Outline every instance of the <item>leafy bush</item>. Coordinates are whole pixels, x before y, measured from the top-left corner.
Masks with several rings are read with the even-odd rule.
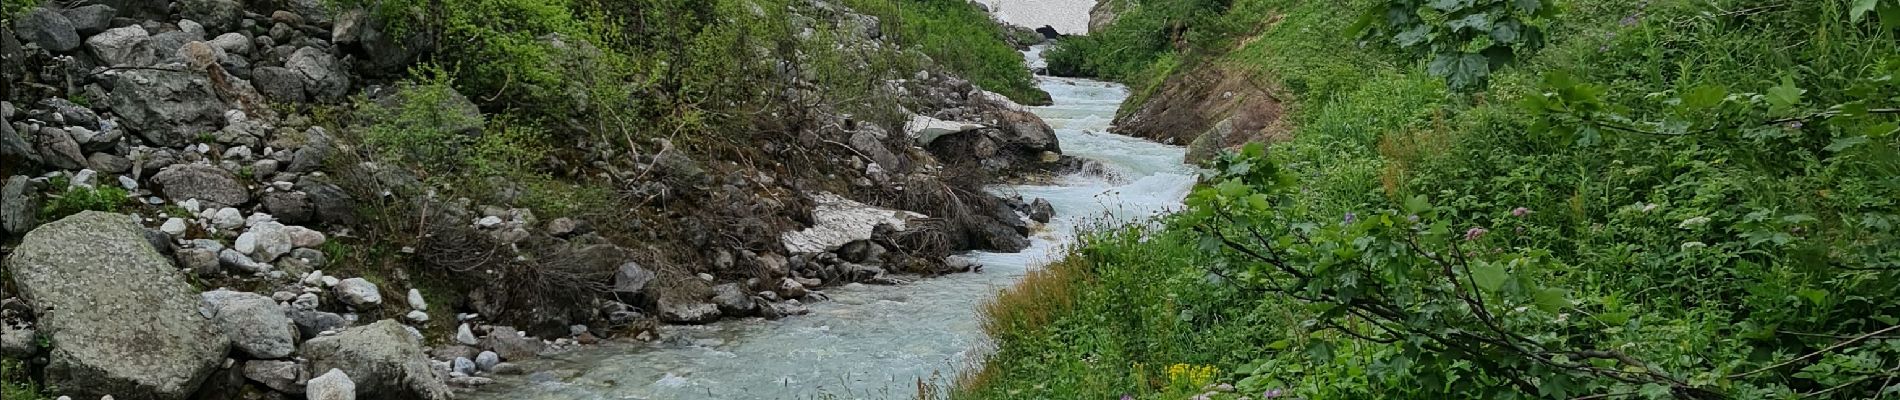
[[[1389,0],[1368,10],[1351,30],[1365,32],[1367,37],[1396,46],[1417,55],[1430,57],[1428,73],[1446,79],[1453,88],[1468,89],[1481,86],[1493,70],[1513,61],[1518,53],[1533,51],[1543,43],[1544,29],[1556,12],[1556,7],[1545,0],[1492,0],[1470,1],[1444,0]]]
[[[70,186],[62,193],[52,196],[42,207],[39,214],[40,221],[53,221],[86,211],[118,212],[127,201],[129,193],[121,188],[109,186],[86,187]],[[55,184],[54,186],[63,186],[63,184]]]
[[[1293,141],[1228,156],[1216,164],[1185,210],[1156,230],[1133,228],[1093,234],[1068,263],[1089,274],[1070,290],[1076,309],[1045,317],[1047,324],[1007,324],[980,384],[967,385],[959,398],[1114,398],[1180,398],[1161,376],[1134,365],[1209,364],[1240,391],[1216,399],[1269,394],[1310,398],[1874,398],[1893,395],[1900,357],[1900,275],[1896,275],[1898,171],[1900,50],[1877,2],[1697,2],[1568,2],[1541,50],[1516,54],[1520,67],[1490,72],[1489,85],[1470,95],[1453,93],[1426,62],[1391,65],[1378,53],[1349,45],[1351,15],[1330,3],[1252,0],[1231,9],[1285,9],[1285,18],[1244,47],[1200,61],[1249,66],[1269,73],[1299,97]]]
[[[920,50],[949,70],[987,90],[993,91],[1023,104],[1049,104],[1049,96],[1037,87],[1020,54],[1008,45],[1008,30],[992,20],[989,15],[961,0],[845,0],[845,4],[860,12],[879,17],[887,35],[894,35],[900,44]]]

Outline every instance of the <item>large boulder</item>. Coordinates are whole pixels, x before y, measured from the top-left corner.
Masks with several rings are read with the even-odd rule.
[[[526,336],[511,326],[495,326],[490,329],[489,335],[482,339],[481,343],[484,348],[491,350],[502,357],[512,360],[524,360],[537,357],[541,351],[545,350],[546,345],[538,339]]]
[[[68,52],[76,49],[81,45],[81,40],[72,21],[60,13],[48,8],[36,8],[14,20],[13,29],[24,39],[50,51],[57,52]]]
[[[238,206],[251,201],[250,193],[237,177],[227,171],[210,165],[194,164],[176,164],[162,170],[151,179],[157,183],[165,196],[174,201],[184,201],[190,199],[196,199],[210,207]]]
[[[61,14],[68,18],[72,23],[77,33],[83,36],[97,34],[110,27],[112,19],[117,15],[117,11],[109,5],[99,4],[94,4],[62,10]]]
[[[307,399],[312,400],[356,400],[357,387],[350,377],[340,369],[331,369],[324,374],[309,380],[306,385]]]
[[[216,95],[208,78],[202,73],[152,69],[111,70],[107,75],[112,84],[111,107],[125,125],[140,134],[147,142],[164,147],[181,147],[197,135],[218,130],[224,121],[223,112],[226,108]],[[158,54],[169,54],[154,46]]]
[[[187,19],[200,23],[206,29],[213,32],[223,32],[232,30],[238,27],[239,20],[243,17],[243,5],[237,0],[182,0],[178,2],[180,14]]]
[[[46,371],[47,383],[69,394],[96,397],[109,394],[126,399],[182,399],[191,394],[225,357],[228,341],[199,310],[200,298],[177,269],[145,239],[142,228],[130,216],[88,211],[43,226],[27,234],[6,264],[22,294],[38,308],[40,329],[54,344]]]
[[[736,283],[719,284],[713,288],[714,294],[713,302],[723,314],[731,316],[742,316],[754,314],[758,309],[758,305],[754,300],[751,293]]]
[[[71,170],[86,168],[86,160],[79,145],[65,130],[49,127],[41,127],[37,133],[38,151],[43,162],[55,168]]]
[[[110,29],[86,39],[87,46],[102,63],[109,66],[126,66],[141,67],[153,65],[159,59],[151,46],[151,38],[147,30],[139,25],[131,25],[123,27]]]
[[[258,359],[273,359],[287,357],[295,351],[299,333],[284,309],[269,297],[253,293],[217,290],[203,293],[201,297],[216,326],[222,330],[236,348]]]
[[[285,63],[285,67],[299,74],[302,80],[303,86],[311,98],[320,101],[340,101],[348,92],[350,85],[349,77],[335,57],[329,53],[313,47],[302,47],[293,52]]]
[[[306,380],[302,366],[294,361],[253,360],[244,363],[241,371],[244,377],[277,391],[288,393],[303,393]]]
[[[396,320],[383,320],[369,325],[346,329],[336,335],[319,337],[304,343],[303,356],[309,360],[308,369],[314,371],[340,370],[355,382],[356,393],[370,398],[387,399],[443,400],[451,397],[450,392],[434,374],[417,338]],[[309,387],[314,398],[318,381],[313,379]]]
[[[252,82],[259,93],[272,101],[288,103],[301,103],[307,100],[302,74],[283,67],[267,66],[254,69]]]

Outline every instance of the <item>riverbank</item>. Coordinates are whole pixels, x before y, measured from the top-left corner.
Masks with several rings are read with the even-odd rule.
[[[919,380],[945,384],[985,353],[988,343],[975,312],[990,295],[1065,254],[1081,227],[1136,221],[1176,207],[1193,179],[1191,171],[1179,162],[1183,149],[1104,133],[1126,91],[1116,84],[1063,78],[1041,78],[1039,87],[1052,94],[1053,106],[1028,108],[1051,125],[1068,155],[1100,164],[1098,171],[1064,175],[1049,184],[999,186],[991,189],[1005,195],[1048,200],[1055,212],[1051,221],[1038,227],[1027,248],[1019,253],[977,252],[966,257],[983,267],[979,272],[946,275],[894,286],[851,285],[827,291],[833,301],[810,304],[809,315],[775,321],[739,320],[700,326],[662,327],[662,342],[610,344],[538,362],[531,367],[548,372],[507,379],[476,394],[475,398],[514,399],[618,398],[719,399],[774,399],[844,397],[912,398]]]
[[[1736,1],[1552,1],[1436,2],[1241,0],[1229,2],[1146,2],[1091,39],[1065,41],[1049,52],[1053,71],[1111,77],[1135,88],[1116,129],[1192,142],[1210,168],[1184,210],[1153,225],[1094,231],[1066,260],[1007,291],[984,314],[999,351],[947,396],[954,399],[1133,399],[1150,400],[1590,398],[1701,399],[1871,399],[1894,393],[1900,309],[1892,260],[1900,232],[1888,226],[1900,213],[1894,198],[1898,116],[1883,110],[1897,106],[1899,4]]]

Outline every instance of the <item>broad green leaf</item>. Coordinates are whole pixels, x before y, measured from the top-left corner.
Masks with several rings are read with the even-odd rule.
[[[1410,47],[1428,41],[1432,26],[1421,24],[1413,27],[1396,35],[1393,39],[1402,47]]]
[[[1521,12],[1525,14],[1537,14],[1543,7],[1543,0],[1516,0],[1512,2],[1519,10]]]
[[[1521,24],[1513,20],[1496,25],[1489,33],[1494,42],[1501,44],[1507,45],[1519,42],[1521,31]]]
[[[1469,5],[1469,0],[1433,0],[1427,5],[1444,12],[1454,12],[1463,9]]]
[[[1491,30],[1491,22],[1488,18],[1488,15],[1484,13],[1476,13],[1454,20],[1448,21],[1446,25],[1456,31],[1462,29],[1471,29],[1481,31],[1487,31]]]
[[[1880,4],[1877,9],[1878,16],[1881,20],[1882,26],[1888,29],[1900,29],[1900,1],[1888,1]]]
[[[1424,195],[1416,195],[1408,199],[1404,204],[1405,211],[1409,213],[1418,214],[1423,212],[1431,208],[1428,198]]]
[[[1840,152],[1862,144],[1868,143],[1870,139],[1866,136],[1851,136],[1834,140],[1834,141],[1823,149],[1828,152]]]
[[[1854,0],[1850,9],[1851,21],[1856,23],[1860,22],[1866,13],[1873,10],[1877,4],[1877,0]]]
[[[1490,262],[1480,262],[1470,266],[1469,272],[1473,280],[1478,287],[1488,292],[1495,292],[1502,288],[1508,277],[1508,275],[1503,265]]]
[[[1682,101],[1683,106],[1691,110],[1709,109],[1718,105],[1724,100],[1727,95],[1727,91],[1723,86],[1712,84],[1706,84],[1690,89],[1683,94]]]
[[[1819,289],[1809,288],[1805,288],[1797,291],[1796,294],[1800,296],[1804,299],[1817,306],[1825,303],[1829,295],[1827,291]]]
[[[1785,76],[1782,84],[1768,89],[1765,95],[1766,99],[1773,108],[1779,110],[1785,110],[1802,102],[1802,95],[1806,91],[1795,86],[1791,78]]]
[[[1567,298],[1568,294],[1568,290],[1557,288],[1544,288],[1536,291],[1533,295],[1533,299],[1537,306],[1542,310],[1553,313],[1561,311],[1564,308],[1571,306],[1571,302]]]

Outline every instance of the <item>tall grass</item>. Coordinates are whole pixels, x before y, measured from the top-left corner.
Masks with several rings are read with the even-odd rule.
[[[845,4],[860,12],[879,17],[886,36],[894,36],[899,43],[922,52],[941,65],[987,90],[1001,94],[1017,102],[1030,105],[1047,105],[1050,101],[1049,95],[1037,87],[1020,54],[1007,43],[1010,31],[965,0],[845,0]]]

